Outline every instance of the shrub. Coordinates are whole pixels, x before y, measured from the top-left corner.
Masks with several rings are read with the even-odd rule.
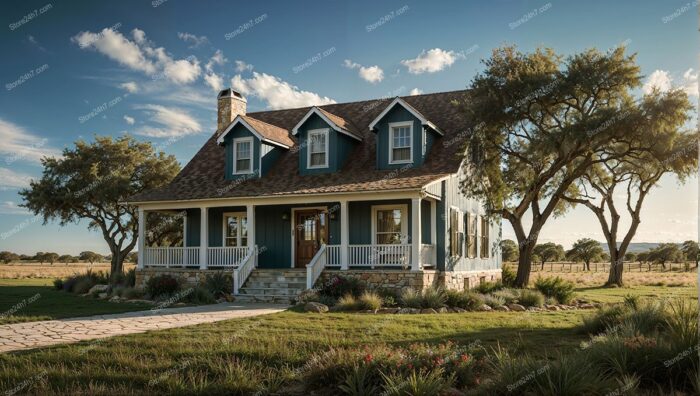
[[[365,291],[360,297],[357,302],[360,308],[364,310],[376,310],[381,308],[382,303],[382,299],[376,292]]]
[[[484,295],[484,303],[492,308],[493,308],[507,304],[504,298],[499,296],[493,295]]]
[[[451,387],[454,382],[454,375],[444,376],[444,370],[440,368],[430,371],[426,370],[414,371],[407,377],[399,374],[394,374],[388,375],[382,374],[385,383],[383,395],[392,396],[425,395],[439,395]]]
[[[411,308],[422,308],[422,295],[413,289],[411,288],[406,288],[401,292],[400,300],[403,306]]]
[[[214,273],[207,275],[205,279],[205,287],[213,296],[217,298],[230,293],[232,289],[232,279],[228,276],[222,271],[218,271]]]
[[[167,296],[171,295],[176,292],[179,288],[179,284],[177,279],[169,275],[159,275],[150,278],[146,284],[146,292],[153,298],[157,298],[163,296]]]
[[[626,313],[627,309],[621,305],[615,305],[611,306],[604,306],[595,311],[594,313],[583,317],[582,330],[586,333],[595,335],[603,332],[610,328],[615,328],[622,320],[622,316]]]
[[[509,287],[513,287],[515,282],[516,277],[517,275],[515,271],[508,266],[503,264],[502,269],[502,276],[501,280],[504,286]]]
[[[140,290],[133,287],[126,287],[122,290],[121,295],[121,297],[128,299],[139,299],[143,297],[144,293],[144,292]]]
[[[201,305],[206,304],[212,304],[216,303],[216,299],[212,293],[207,289],[201,286],[197,286],[192,288],[189,292],[185,293],[183,297],[183,302]]]
[[[53,281],[54,288],[57,290],[62,290],[63,288],[63,280],[59,278],[58,278]]]
[[[628,294],[623,297],[623,301],[625,305],[633,309],[637,309],[639,306],[639,300],[640,300],[639,296],[635,295]]]
[[[484,294],[488,294],[504,288],[505,287],[503,283],[500,281],[496,281],[498,282],[483,282],[481,283],[472,290],[474,290],[480,293]]]
[[[77,279],[73,286],[71,291],[74,293],[79,294],[84,294],[88,292],[94,285],[94,283],[88,278],[83,277],[78,279]]]
[[[373,290],[382,298],[382,306],[391,307],[396,306],[399,300],[399,294],[396,290],[382,287]]]
[[[358,300],[351,294],[347,294],[341,297],[336,304],[337,309],[343,311],[354,311],[359,310],[361,306]]]
[[[480,308],[485,303],[484,296],[478,293],[471,291],[463,291],[463,292],[451,290],[447,292],[447,305],[451,307],[457,307],[472,311]]]
[[[366,287],[364,282],[358,279],[353,277],[333,276],[329,281],[325,282],[319,290],[319,294],[332,297],[332,298],[337,299],[348,294],[350,294],[355,297],[359,297],[364,291]]]
[[[82,294],[87,293],[95,284],[107,284],[109,280],[107,274],[101,271],[93,271],[89,269],[83,274],[79,274],[68,277],[62,283],[62,287],[64,291]],[[54,282],[54,286],[56,286],[56,282]]]
[[[355,365],[346,376],[344,383],[339,386],[339,389],[348,395],[359,396],[380,394],[379,389],[372,377],[372,371],[370,367],[366,365]]]
[[[535,283],[535,288],[548,297],[552,297],[562,304],[567,304],[572,300],[574,293],[574,284],[557,276],[558,277],[548,277],[546,278],[538,277]]]
[[[540,307],[544,304],[545,296],[540,292],[535,290],[523,289],[520,293],[519,300],[518,298],[519,303],[526,307]]]
[[[133,287],[135,284],[135,269],[132,268],[125,273],[123,272],[118,273],[114,283],[121,286],[128,287]]]
[[[423,308],[429,308],[438,309],[444,306],[446,302],[446,297],[444,289],[437,287],[432,287],[424,289],[422,293],[422,304],[421,304]]]
[[[505,302],[505,304],[509,304],[513,303],[517,301],[519,297],[519,292],[515,289],[506,288],[499,290],[492,293],[492,295],[498,298],[502,298]]]

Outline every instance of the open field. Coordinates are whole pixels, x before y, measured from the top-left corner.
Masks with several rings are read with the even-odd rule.
[[[541,264],[533,262],[531,272],[537,272],[548,273],[555,272],[578,273],[596,273],[598,272],[609,273],[610,262],[598,263],[590,263],[590,270],[586,270],[582,262],[577,263],[569,262],[546,262],[543,268]],[[624,262],[624,273],[664,272],[697,272],[697,268],[694,263],[690,262],[679,263],[673,262],[668,262],[664,266],[658,263]],[[517,263],[513,262],[504,263],[514,270],[517,269]]]
[[[83,273],[88,270],[109,272],[110,268],[110,263],[95,263],[91,265],[88,263],[72,263],[68,264],[60,263],[55,263],[51,265],[47,263],[23,262],[15,262],[7,264],[0,264],[0,279],[46,278],[49,279],[62,278],[79,273]],[[135,267],[134,263],[124,263],[124,269],[125,271]]]
[[[116,303],[97,299],[81,297],[73,294],[55,290],[48,279],[0,279],[0,324],[45,320],[82,316],[117,313],[149,309],[152,306],[144,303]]]
[[[673,287],[692,286],[697,285],[697,272],[644,272],[640,273],[634,272],[623,272],[623,280],[626,286],[669,286]],[[533,272],[530,276],[530,281],[533,282],[539,277],[545,277],[558,276],[573,282],[578,286],[599,286],[605,284],[608,278],[608,273],[598,272],[580,272],[576,273],[562,272]]]

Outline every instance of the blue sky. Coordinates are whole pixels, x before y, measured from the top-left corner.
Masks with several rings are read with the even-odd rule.
[[[38,250],[75,254],[86,249],[108,252],[100,234],[88,231],[85,223],[61,228],[54,224],[43,226],[19,206],[18,189],[42,172],[37,158],[56,153],[79,138],[89,139],[95,134],[116,136],[126,132],[153,142],[185,164],[215,129],[215,90],[229,85],[246,92],[249,111],[393,96],[463,89],[482,67],[480,61],[499,45],[514,44],[526,51],[543,45],[568,55],[593,46],[603,50],[625,43],[636,54],[648,85],[685,87],[697,104],[698,10],[693,1],[605,1],[377,2],[373,1],[243,2],[220,1],[190,2],[171,0],[103,2],[39,0],[0,4],[1,91],[0,96],[0,249],[30,254]],[[697,237],[697,178],[680,187],[668,177],[648,200],[636,241],[680,241]],[[540,239],[568,244],[584,235],[602,240],[597,221],[583,207],[547,224]],[[513,236],[510,227],[504,224],[504,237]]]

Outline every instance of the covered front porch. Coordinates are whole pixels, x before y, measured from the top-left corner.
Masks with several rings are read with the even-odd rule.
[[[260,199],[249,200],[245,205],[223,202],[185,208],[186,202],[178,205],[182,207],[139,207],[139,253],[138,268],[188,268],[206,270],[216,269],[233,271],[239,278],[237,284],[241,286],[253,268],[292,268],[307,269],[309,288],[317,280],[324,269],[351,270],[393,269],[418,271],[438,268],[440,248],[444,256],[444,237],[439,239],[438,227],[442,217],[437,215],[439,200],[429,195],[416,193],[412,196],[387,194],[383,200],[379,193],[375,199],[344,199],[310,202],[277,202]],[[182,229],[182,242],[174,246],[141,245],[147,240],[146,235],[160,224],[149,224],[151,211],[178,218]]]

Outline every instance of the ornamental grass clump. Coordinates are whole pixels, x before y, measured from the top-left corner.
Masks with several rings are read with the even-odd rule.
[[[574,284],[557,276],[558,277],[549,277],[545,278],[539,277],[535,282],[535,288],[548,297],[552,297],[562,304],[569,304],[573,298],[574,294]]]

